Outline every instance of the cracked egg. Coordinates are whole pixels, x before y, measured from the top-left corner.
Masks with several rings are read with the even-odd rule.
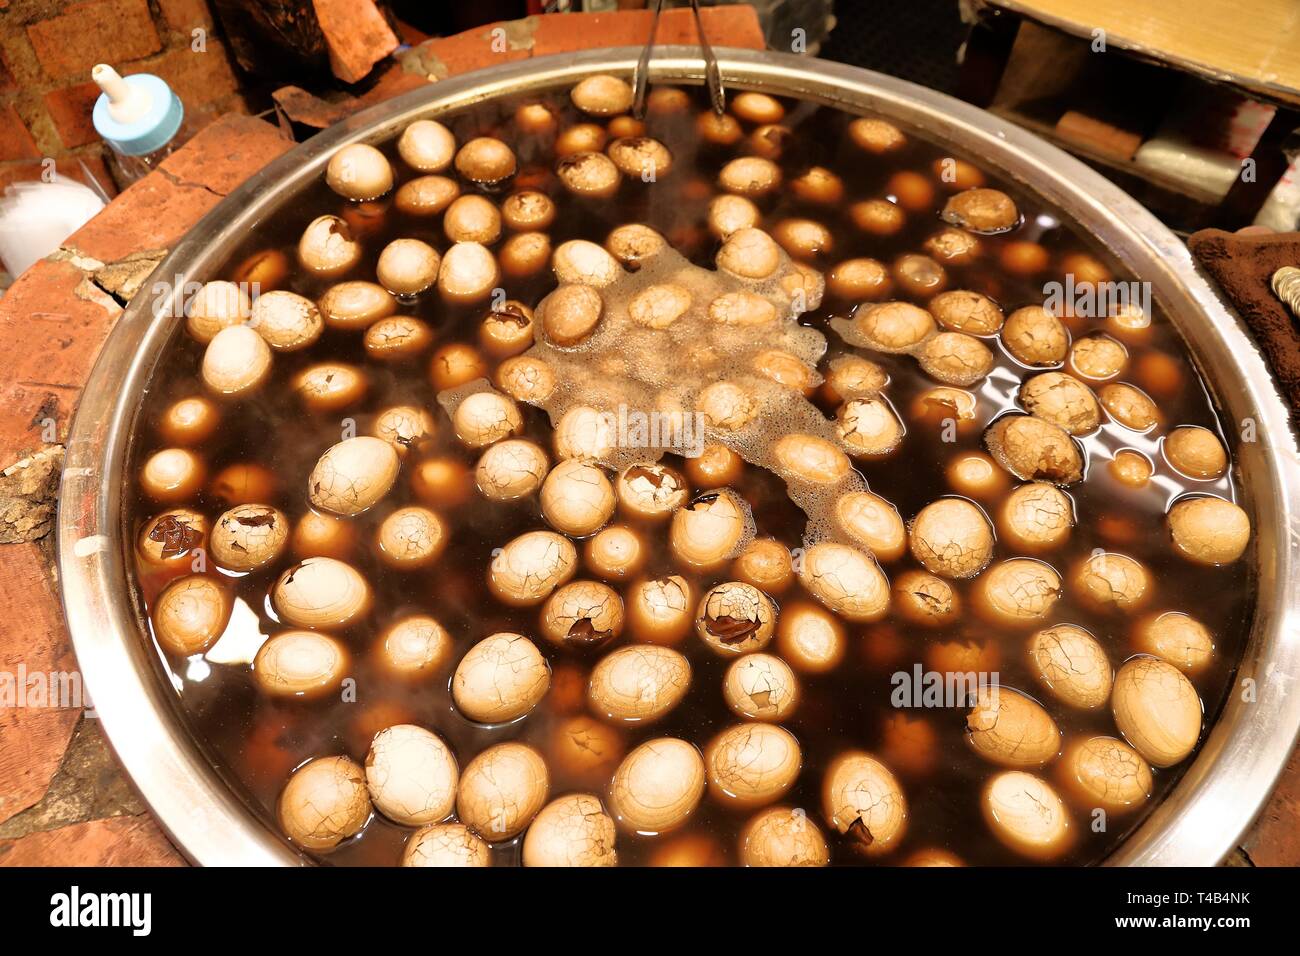
[[[979,691],[966,718],[967,739],[974,750],[984,758],[998,765],[1022,768],[1041,767],[1056,757],[1060,749],[1061,733],[1056,723],[1044,708],[1030,697],[1012,689],[995,685]]]
[[[455,758],[445,743],[435,734],[415,725],[399,724],[382,730],[375,737],[365,761],[366,779],[372,802],[381,813],[398,823],[413,826],[439,822],[449,815],[454,802],[459,774]]]
[[[908,804],[901,786],[890,770],[878,759],[862,751],[848,751],[836,758],[825,773],[822,791],[822,808],[827,821],[834,830],[848,837],[854,849],[868,857],[888,854],[904,835],[908,818]]]
[[[691,667],[685,656],[669,648],[652,644],[632,645],[614,650],[601,659],[592,670],[587,699],[593,711],[612,720],[639,723],[647,723],[663,717],[679,704],[691,685]]]
[[[455,795],[456,812],[460,820],[490,843],[510,840],[524,830],[544,805],[550,788],[549,772],[541,753],[531,746],[513,742],[494,745],[479,754],[463,769]]]
[[[661,834],[681,827],[695,811],[705,790],[705,766],[697,747],[681,739],[666,737],[649,740],[629,753],[616,770],[610,785],[610,805],[615,818],[624,829],[645,834]]]
[[[538,867],[600,867],[617,865],[616,833],[614,821],[605,810],[599,798],[591,794],[574,794],[559,798],[546,805],[538,814],[525,835],[522,854],[523,865]]]
[[[488,637],[472,647],[456,667],[452,681],[452,695],[457,707],[468,719],[487,724],[502,723],[517,719],[532,710],[547,692],[550,684],[550,671],[546,661],[533,643],[521,634],[502,632]]]
[[[346,757],[328,757],[311,761],[296,771],[283,790],[278,803],[278,819],[286,834],[291,840],[309,850],[328,851],[363,828],[371,815],[371,805],[362,768]]]
[[[606,584],[590,581],[573,581],[558,588],[543,605],[540,620],[540,632],[553,644],[575,650],[597,648],[617,638],[623,630],[624,616],[623,602],[619,594]]]
[[[723,655],[738,655],[763,648],[771,639],[775,630],[776,610],[770,599],[756,587],[740,582],[726,582],[716,586],[705,595],[696,612],[695,627],[697,635],[716,653]]]

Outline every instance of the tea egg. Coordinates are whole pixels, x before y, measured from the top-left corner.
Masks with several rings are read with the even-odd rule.
[[[1022,771],[1007,771],[992,777],[985,786],[981,800],[981,810],[990,829],[1001,842],[1022,856],[1041,861],[1052,860],[1064,854],[1073,842],[1074,833],[1067,809],[1056,791],[1043,779]]]
[[[307,559],[283,572],[272,589],[272,602],[281,619],[297,627],[310,628],[347,628],[358,621],[369,612],[372,602],[371,588],[363,576],[350,565],[332,558],[317,557]]]
[[[864,751],[849,750],[836,757],[825,772],[822,789],[822,809],[828,824],[837,832],[848,836],[859,851],[870,857],[889,854],[904,837],[908,816],[908,803],[901,787],[892,772],[879,760]]]
[[[507,543],[494,557],[488,569],[488,586],[497,599],[512,606],[529,606],[541,603],[558,587],[571,579],[577,567],[577,552],[572,542],[567,538],[549,531],[534,531],[525,533]]]
[[[739,855],[741,865],[755,867],[819,867],[828,865],[830,853],[825,838],[819,829],[802,810],[781,806],[765,809],[750,820],[742,830],[739,842]]]
[[[535,645],[526,637],[517,633],[501,632],[490,636],[471,647],[457,666],[452,679],[452,694],[457,707],[468,719],[481,723],[492,724],[509,722],[523,716],[533,709],[546,693],[550,683],[550,668]]]
[[[522,860],[525,866],[540,867],[604,867],[617,865],[616,834],[614,821],[605,810],[599,798],[591,794],[578,793],[565,796],[552,801],[539,812],[526,832],[523,843]]]
[[[363,769],[345,756],[316,758],[301,766],[288,781],[277,802],[277,819],[285,835],[293,842],[306,849],[321,852],[334,849],[340,843],[361,831],[370,818],[372,810]]]
[[[1061,733],[1056,723],[1042,706],[1026,695],[1007,687],[991,685],[980,687],[966,719],[967,739],[974,750],[984,758],[998,765],[1019,768],[1039,767],[1054,759],[1060,751]]]
[[[178,578],[167,585],[155,600],[152,610],[153,631],[159,642],[167,651],[182,656],[204,653],[220,638],[229,620],[233,604],[231,597],[224,586],[215,578],[198,574]]]
[[[704,760],[692,744],[678,738],[664,737],[645,742],[628,754],[616,770],[610,786],[610,806],[615,819],[626,829],[643,834],[659,834],[668,832],[684,824],[694,812],[703,794],[706,785]]]
[[[404,848],[400,864],[404,867],[486,867],[491,865],[491,853],[487,843],[462,823],[445,823],[424,826],[409,837]]]
[[[369,436],[358,436],[346,439],[330,447],[319,459],[308,479],[309,499],[314,506],[330,513],[351,517],[366,511],[385,497],[395,482],[400,465],[400,456],[388,441]]]
[[[802,766],[802,755],[797,739],[784,728],[769,723],[754,722],[739,724],[722,731],[706,746],[705,755],[710,793],[723,804],[744,807],[753,807],[769,803],[780,798],[793,786]]]
[[[1125,739],[1155,767],[1169,767],[1181,762],[1192,752],[1200,735],[1204,713],[1201,701],[1194,687],[1183,673],[1167,662],[1153,657],[1137,656],[1125,663],[1116,675],[1111,700],[1116,724]]]
[[[691,680],[691,667],[684,656],[668,647],[652,644],[634,644],[614,650],[601,659],[591,672],[588,699],[592,711],[613,720],[642,723],[649,723],[662,717],[674,709],[689,689]]]
[[[380,731],[374,738],[365,761],[365,773],[371,800],[376,809],[395,822],[407,826],[418,826],[442,821],[450,814],[456,798],[458,770],[455,758],[445,742],[435,734],[417,725],[398,724]]]
[[[393,186],[393,172],[387,158],[376,148],[367,144],[353,143],[339,149],[331,156],[326,169],[326,181],[332,190],[345,198],[355,200],[369,200],[385,195]]]
[[[349,655],[341,643],[326,634],[304,630],[289,630],[273,635],[259,649],[253,661],[253,674],[260,690],[272,698],[317,698],[333,691],[339,686],[349,666]]]
[[[542,755],[532,746],[516,742],[506,742],[489,747],[478,754],[464,769],[455,796],[457,818],[489,842],[495,843],[510,840],[524,830],[545,804],[550,787],[549,773]]]

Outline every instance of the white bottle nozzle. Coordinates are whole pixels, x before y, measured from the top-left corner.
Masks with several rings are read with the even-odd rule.
[[[152,98],[147,91],[139,86],[130,84],[112,67],[106,64],[97,64],[91,71],[92,78],[108,98],[108,111],[114,121],[125,124],[134,122],[145,116],[152,107]]]

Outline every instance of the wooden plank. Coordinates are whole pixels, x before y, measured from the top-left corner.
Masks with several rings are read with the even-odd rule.
[[[1290,104],[1300,104],[1300,5],[1293,0],[1144,0],[1138,5],[1129,0],[983,0],[986,7],[1009,11],[1071,34],[1091,39],[1096,29],[1105,30],[1105,45],[1162,61],[1220,82],[1227,80],[1261,96]]]

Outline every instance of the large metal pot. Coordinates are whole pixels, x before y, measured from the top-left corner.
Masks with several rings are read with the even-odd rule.
[[[1300,728],[1300,693],[1287,686],[1300,672],[1300,459],[1283,401],[1252,340],[1196,270],[1184,245],[1133,199],[1070,156],[986,112],[920,87],[881,75],[806,57],[720,49],[719,64],[728,88],[754,88],[882,115],[980,160],[993,171],[1035,192],[1105,244],[1134,275],[1151,283],[1154,297],[1182,333],[1228,422],[1254,421],[1257,441],[1242,443],[1238,455],[1243,502],[1254,522],[1258,603],[1235,686],[1254,680],[1254,702],[1234,691],[1196,758],[1174,790],[1107,861],[1114,864],[1215,864],[1230,850],[1258,812],[1286,762]],[[87,383],[70,436],[60,500],[58,551],[65,609],[80,665],[108,739],[162,826],[187,857],[200,864],[300,864],[304,860],[266,827],[212,764],[189,732],[160,661],[144,635],[142,605],[129,573],[129,543],[123,528],[124,469],[136,416],[158,360],[175,329],[182,291],[178,287],[167,301],[139,295],[116,325]],[[414,118],[434,116],[503,94],[562,88],[595,71],[631,75],[640,50],[624,48],[532,59],[444,81],[358,114],[293,150],[250,179],[196,225],[159,267],[159,276],[207,280],[237,242],[322,175],[327,156],[346,142],[388,140]],[[662,47],[651,67],[654,80],[700,82],[704,67],[693,49]]]

